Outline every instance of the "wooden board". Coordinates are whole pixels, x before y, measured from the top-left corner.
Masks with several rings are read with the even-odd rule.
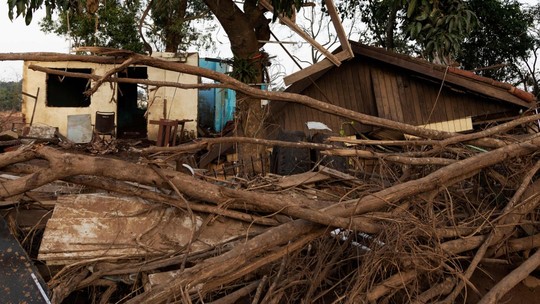
[[[308,67],[296,72],[286,76],[283,78],[285,85],[289,85],[295,82],[315,74],[321,71],[326,70],[334,66],[336,66],[328,58],[324,58],[324,59]],[[350,55],[347,51],[341,51],[334,56],[340,61],[344,61],[352,57]]]
[[[193,229],[201,229],[205,217],[196,215],[194,224],[188,214],[178,209],[157,204],[150,203],[138,198],[105,194],[82,194],[64,196],[59,198],[53,214],[47,224],[39,252],[38,259],[47,261],[48,264],[67,264],[86,259],[103,258],[131,258],[150,257],[167,252],[176,252],[184,248],[189,242]],[[228,219],[222,221],[215,221],[210,225],[204,226],[198,239],[191,244],[191,252],[196,252],[208,249],[245,234],[248,230],[248,224]],[[250,231],[256,231],[257,227],[251,226]]]
[[[330,179],[330,176],[322,173],[309,171],[309,172],[302,173],[288,176],[284,176],[276,185],[277,186],[284,189],[301,185],[310,184]]]
[[[531,104],[511,94],[507,90],[477,81],[471,78],[465,77],[451,73],[447,73],[443,70],[436,69],[433,64],[415,59],[402,55],[397,54],[377,48],[362,45],[355,43],[351,45],[356,55],[363,55],[386,63],[431,77],[452,84],[468,89],[481,94],[526,107],[531,107]]]

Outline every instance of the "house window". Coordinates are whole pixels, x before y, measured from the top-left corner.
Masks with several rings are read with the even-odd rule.
[[[84,78],[70,77],[51,74],[47,74],[47,106],[52,107],[86,107],[90,106],[90,96],[86,96],[84,92],[89,89],[90,80]],[[58,70],[70,72],[91,74],[92,69],[58,69]]]

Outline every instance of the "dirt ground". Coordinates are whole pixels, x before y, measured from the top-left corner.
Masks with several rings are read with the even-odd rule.
[[[514,269],[507,265],[489,265],[491,266],[481,265],[471,278],[471,282],[477,289],[480,295],[470,289],[467,290],[467,303],[471,304],[476,303],[496,284],[504,277]],[[526,279],[517,285],[501,299],[500,303],[511,304],[525,304],[540,303],[540,289],[538,285],[540,281],[537,277],[540,272],[537,269],[536,273],[534,272]]]

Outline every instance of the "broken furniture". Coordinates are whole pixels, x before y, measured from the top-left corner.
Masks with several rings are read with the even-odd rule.
[[[194,120],[188,119],[178,120],[162,119],[158,120],[160,121],[154,120],[150,120],[149,123],[152,124],[157,124],[159,127],[158,131],[158,135],[156,145],[161,147],[166,146],[176,146],[176,137],[178,130],[179,125],[180,127],[180,142],[182,142],[184,137],[184,131],[185,123]]]

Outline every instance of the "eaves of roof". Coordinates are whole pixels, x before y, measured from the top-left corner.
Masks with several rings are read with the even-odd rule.
[[[528,108],[534,106],[537,100],[535,96],[530,93],[515,87],[510,84],[497,81],[493,79],[477,75],[470,71],[432,63],[425,60],[389,51],[381,48],[369,46],[356,42],[350,41],[352,49],[356,56],[362,56],[407,70],[463,88],[469,91]],[[323,75],[328,71],[340,67],[333,67],[328,69],[307,77],[291,85],[286,91],[291,92],[301,92],[315,80]]]

